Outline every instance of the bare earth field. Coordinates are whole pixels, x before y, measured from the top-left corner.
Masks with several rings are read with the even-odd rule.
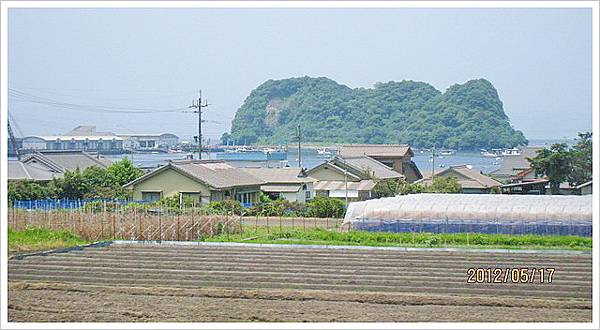
[[[177,322],[241,322],[256,321],[279,322],[366,322],[467,321],[550,322],[592,322],[592,266],[591,255],[462,252],[293,248],[277,247],[272,248],[209,246],[184,246],[148,244],[114,244],[106,247],[92,247],[67,252],[14,258],[9,261],[9,320],[16,322]],[[532,268],[556,268],[552,283],[466,283],[469,267]]]

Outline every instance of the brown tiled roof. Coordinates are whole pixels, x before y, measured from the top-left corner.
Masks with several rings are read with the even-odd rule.
[[[466,165],[459,165],[457,166],[452,166],[448,168],[441,170],[435,171],[436,175],[444,175],[450,172],[455,172],[461,175],[463,177],[458,177],[458,183],[464,188],[473,188],[471,189],[485,188],[498,187],[503,184],[485,175],[480,173],[480,171],[470,168]],[[431,173],[429,173],[421,179],[414,183],[431,184]]]
[[[407,155],[410,151],[410,146],[405,144],[397,145],[386,145],[364,144],[350,144],[348,145],[342,145],[339,150],[340,156],[345,157],[367,156],[374,157],[403,157]]]

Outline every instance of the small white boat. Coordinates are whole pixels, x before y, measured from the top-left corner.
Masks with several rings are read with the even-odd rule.
[[[249,152],[253,151],[251,147],[243,146],[237,148],[236,147],[235,152]]]
[[[264,148],[262,148],[261,151],[266,154],[273,153],[271,152],[276,152],[277,150],[272,148],[266,147]]]
[[[502,155],[505,156],[517,156],[521,155],[521,153],[520,149],[516,148],[507,148],[502,151]]]
[[[494,152],[486,151],[482,151],[481,154],[483,157],[496,158],[499,156],[499,155]]]
[[[332,153],[328,150],[326,149],[328,148],[317,148],[316,151],[317,149],[317,154],[320,155],[331,155]]]
[[[440,150],[440,155],[449,156],[454,154],[454,151],[450,150],[442,150],[441,152]]]

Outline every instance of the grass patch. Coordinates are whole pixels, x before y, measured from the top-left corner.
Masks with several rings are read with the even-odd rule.
[[[14,253],[35,251],[39,251],[72,246],[90,243],[89,241],[84,240],[67,230],[54,231],[47,229],[34,227],[30,227],[19,232],[9,228],[8,233],[8,237],[9,253]]]
[[[559,249],[591,251],[592,247],[592,239],[587,237],[571,236],[516,235],[465,233],[436,234],[432,233],[397,233],[354,231],[347,232],[331,231],[317,228],[304,230],[295,228],[285,227],[268,230],[264,228],[246,228],[243,234],[224,234],[203,239],[204,241],[221,242],[238,242],[272,244],[304,244],[337,245],[387,246],[408,247],[458,247],[481,248],[524,249]]]

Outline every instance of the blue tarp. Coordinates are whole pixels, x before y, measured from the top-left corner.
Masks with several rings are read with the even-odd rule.
[[[468,221],[453,220],[443,221],[422,221],[400,220],[376,220],[371,219],[363,221],[357,220],[352,221],[352,229],[357,230],[387,232],[417,232],[440,233],[462,233],[511,234],[523,235],[527,234],[544,235],[567,235],[587,237],[592,237],[592,224],[588,222],[550,221],[545,222],[541,221],[536,223],[515,221],[509,222]]]

